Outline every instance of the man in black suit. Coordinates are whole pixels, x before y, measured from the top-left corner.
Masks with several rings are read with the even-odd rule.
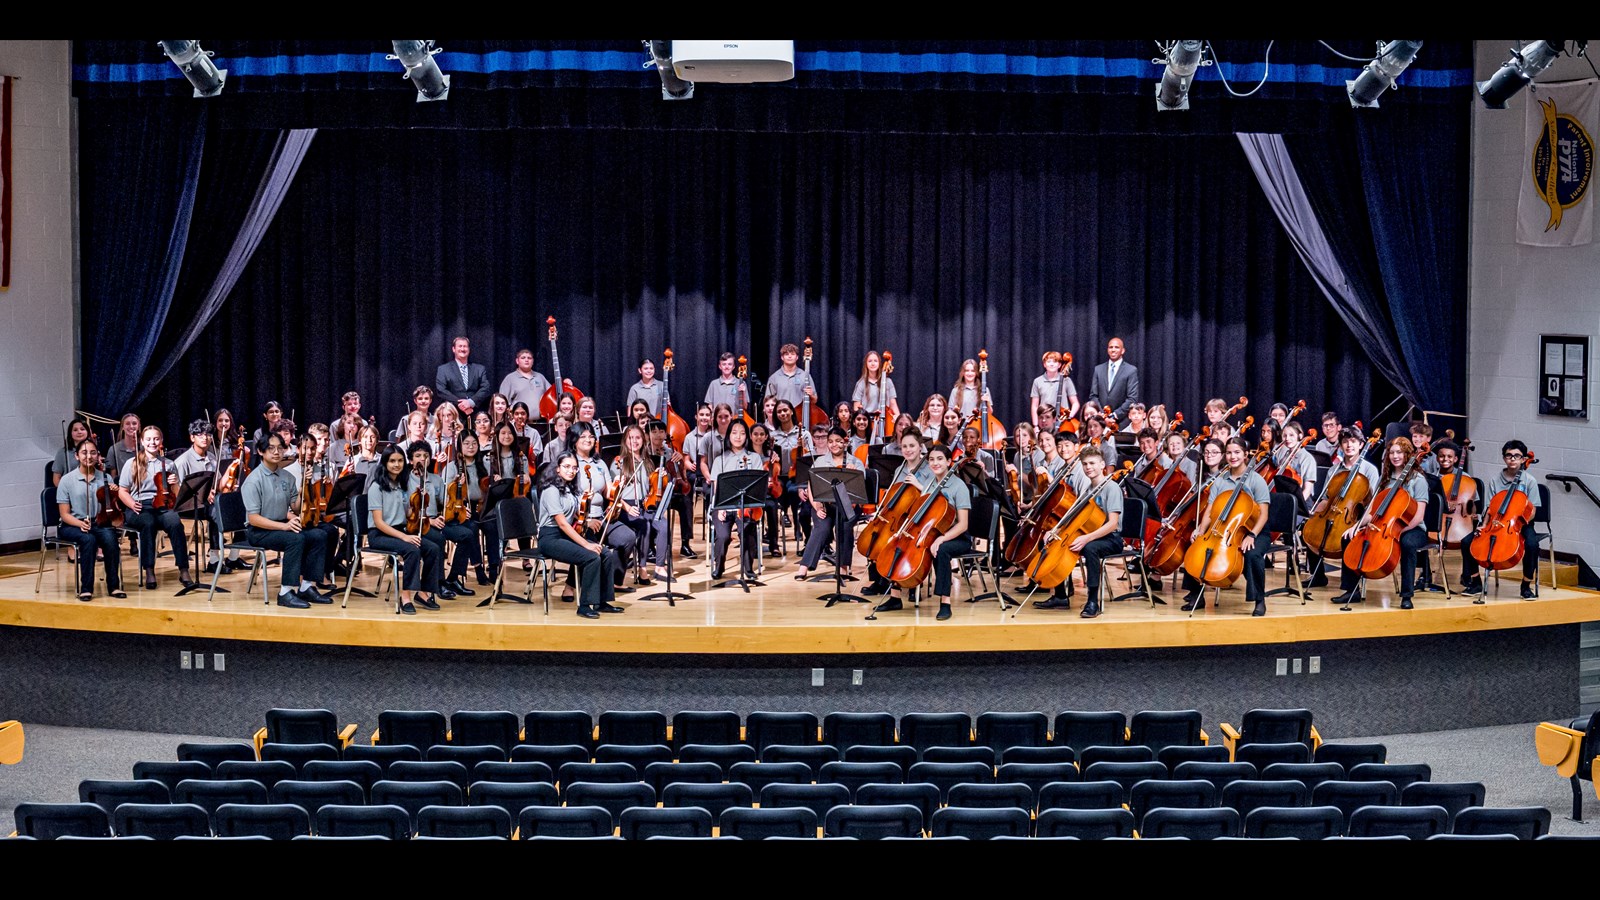
[[[440,398],[457,406],[462,415],[463,421],[469,421],[472,414],[486,405],[491,395],[485,367],[479,364],[469,363],[470,343],[466,336],[456,336],[452,342],[453,361],[437,367],[435,393]]]
[[[1095,366],[1089,399],[1104,410],[1114,413],[1119,422],[1124,421],[1128,409],[1139,400],[1139,383],[1137,369],[1132,365],[1123,361],[1125,349],[1124,342],[1117,336],[1109,340],[1107,347],[1108,362]]]

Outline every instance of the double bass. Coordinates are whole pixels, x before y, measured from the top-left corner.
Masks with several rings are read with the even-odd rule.
[[[1344,548],[1342,558],[1344,566],[1369,579],[1389,577],[1399,565],[1401,553],[1400,538],[1419,509],[1419,501],[1403,489],[1430,451],[1416,451],[1403,467],[1389,479],[1372,503],[1368,522],[1359,528]]]
[[[756,419],[749,413],[748,360],[746,356],[740,355],[737,360],[737,366],[735,376],[739,383],[740,405],[739,413],[742,417],[747,427],[753,427],[756,423]]]
[[[929,550],[931,543],[940,535],[952,528],[957,520],[957,510],[940,491],[955,474],[953,467],[921,497],[915,509],[903,519],[893,533],[877,550],[872,559],[880,574],[900,588],[914,588],[927,578],[934,562],[934,556]]]
[[[1204,534],[1198,534],[1185,553],[1184,570],[1204,586],[1221,588],[1231,586],[1244,571],[1243,539],[1252,534],[1249,526],[1262,512],[1261,506],[1245,491],[1245,484],[1241,481],[1231,492],[1212,498],[1209,510],[1209,526]]]
[[[810,443],[809,432],[811,427],[818,425],[829,425],[830,416],[819,406],[812,403],[810,394],[805,394],[798,422],[802,430],[803,443]],[[814,390],[814,383],[810,378],[810,366],[813,355],[813,339],[807,335],[803,344],[803,368],[807,375],[807,380]]]
[[[1007,431],[999,419],[992,414],[989,407],[987,386],[988,356],[986,349],[979,349],[979,400],[977,409],[973,417],[980,430],[980,447],[994,451],[1001,450],[1007,437]]]
[[[575,403],[582,400],[584,395],[579,389],[565,382],[561,374],[557,344],[557,336],[556,319],[552,316],[547,318],[548,338],[550,345],[554,384],[544,393],[539,402],[540,417],[547,420],[553,419],[556,413],[561,394],[566,393],[572,396]]]
[[[1078,420],[1069,417],[1070,407],[1066,405],[1056,406],[1056,413],[1058,424],[1057,433],[1079,434],[1083,424]],[[1069,375],[1073,361],[1072,353],[1065,351],[1060,351],[1062,361],[1061,376],[1063,383]]]
[[[675,367],[674,354],[671,348],[665,348],[662,378],[665,401],[665,420],[668,430],[668,440],[674,450],[681,451],[690,429],[685,420],[674,411],[670,393],[670,374]]]
[[[1485,508],[1484,519],[1476,537],[1468,544],[1468,552],[1482,568],[1494,571],[1501,571],[1515,567],[1522,562],[1526,549],[1522,531],[1535,514],[1535,508],[1519,480],[1516,484],[1495,494]],[[1522,463],[1522,471],[1538,461],[1530,449]]]

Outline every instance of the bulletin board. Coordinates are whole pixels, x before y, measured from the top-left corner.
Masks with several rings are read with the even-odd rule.
[[[1588,420],[1589,351],[1591,339],[1587,336],[1554,335],[1541,335],[1539,361],[1540,368],[1538,414]]]

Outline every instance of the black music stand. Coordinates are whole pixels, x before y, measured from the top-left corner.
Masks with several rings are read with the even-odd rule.
[[[183,518],[189,518],[193,524],[191,530],[193,552],[191,559],[195,580],[191,586],[182,588],[173,596],[182,596],[208,587],[199,583],[200,555],[199,547],[207,546],[209,551],[209,515],[210,506],[207,500],[215,481],[215,473],[210,471],[193,472],[181,480],[178,486],[177,495],[173,509]],[[205,521],[206,539],[202,540],[202,521]],[[218,592],[229,592],[219,588]]]
[[[856,506],[866,502],[867,493],[864,473],[852,469],[824,467],[811,470],[810,483],[813,496],[832,496],[828,502],[834,506],[834,515],[839,517],[831,528],[848,522]],[[827,601],[826,606],[830,608],[838,602],[869,603],[865,597],[843,592],[844,580],[856,581],[856,577],[843,575],[839,560],[845,548],[837,545],[842,541],[851,539],[853,531],[847,526],[842,529],[843,534],[835,540],[835,573],[831,576],[816,576],[809,580],[820,581],[832,578],[835,590],[816,598]]]
[[[598,437],[596,453],[608,467],[620,455],[623,438],[621,434],[606,434]]]
[[[672,537],[670,512],[676,486],[670,480],[655,510],[648,518],[656,523],[655,527],[667,529],[667,558],[659,563],[665,567],[667,574],[665,590],[634,598],[639,601],[652,601],[665,599],[672,608],[678,599],[689,600],[693,599],[692,595],[672,590],[674,570],[671,557]],[[645,555],[641,548],[640,559]]]
[[[330,521],[334,515],[345,515],[347,524],[347,530],[353,535],[356,529],[347,521],[353,510],[353,498],[365,489],[368,476],[353,472],[338,477],[333,486],[324,516]],[[352,586],[348,592],[370,598],[376,598],[376,593]],[[353,554],[350,565],[356,565]]]
[[[737,518],[747,509],[765,509],[768,479],[768,472],[764,469],[724,471],[718,476],[710,512],[728,511]],[[740,577],[726,580],[711,587],[720,588],[737,584],[748,594],[750,586],[766,586],[763,582],[745,576],[743,557],[745,553],[744,538],[742,531],[739,567]],[[759,533],[755,539],[757,554],[757,564],[761,565],[763,543]]]

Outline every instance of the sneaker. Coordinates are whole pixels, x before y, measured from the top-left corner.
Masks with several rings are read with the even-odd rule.
[[[1537,593],[1534,584],[1528,581],[1521,582],[1520,595],[1523,599],[1528,600],[1536,599]]]
[[[1474,578],[1466,583],[1460,593],[1466,596],[1477,596],[1484,594],[1484,587],[1481,578]]]

